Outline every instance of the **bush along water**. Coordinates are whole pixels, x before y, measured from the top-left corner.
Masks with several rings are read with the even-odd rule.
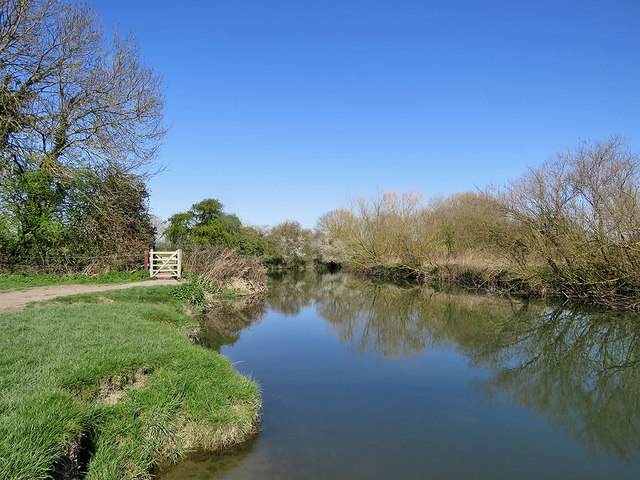
[[[210,282],[208,278],[204,275],[195,275],[185,271],[185,282],[175,287],[172,292],[172,296],[177,299],[188,302],[193,306],[203,309],[210,303],[213,298],[220,298],[233,300],[237,298],[239,291],[222,286],[215,282]]]
[[[372,276],[397,276],[400,270],[413,271],[428,282],[433,281],[431,273],[435,268],[439,273],[438,283],[461,285],[468,288],[573,299],[611,307],[640,310],[640,155],[630,151],[619,136],[596,142],[586,142],[571,151],[560,153],[501,187],[436,197],[423,204],[420,192],[381,191],[373,197],[356,199],[350,206],[326,213],[319,221],[319,228],[328,238],[325,244],[333,247],[348,268],[367,272]]]
[[[205,293],[209,288],[214,289],[218,288],[236,290],[241,294],[263,293],[267,291],[266,278],[267,269],[262,265],[257,257],[249,257],[241,255],[237,250],[231,249],[216,245],[200,245],[191,247],[184,252],[184,269],[192,275],[200,277],[197,283],[204,287]]]

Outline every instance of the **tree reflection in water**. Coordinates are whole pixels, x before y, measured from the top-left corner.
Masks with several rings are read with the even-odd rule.
[[[583,308],[558,306],[464,293],[442,293],[420,286],[409,288],[386,284],[378,284],[347,274],[320,275],[314,272],[299,272],[276,279],[267,298],[271,308],[284,314],[296,314],[305,306],[315,305],[318,312],[332,327],[335,333],[356,354],[375,354],[381,359],[409,358],[425,354],[429,349],[452,348],[464,354],[474,366],[489,369],[492,377],[479,386],[490,399],[498,399],[502,396],[533,411],[554,425],[560,426],[595,451],[603,449],[627,461],[640,452],[640,349],[638,339],[640,320],[637,315],[590,311]]]
[[[221,301],[211,306],[205,314],[199,336],[199,342],[206,347],[219,351],[223,345],[233,345],[239,340],[242,330],[260,321],[268,311],[264,295],[255,295],[241,298],[235,301]]]

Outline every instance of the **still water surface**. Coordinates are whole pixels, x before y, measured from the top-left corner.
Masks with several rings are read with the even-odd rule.
[[[376,284],[350,275],[303,272],[274,279],[268,297],[217,309],[205,323],[203,344],[220,350],[242,372],[259,381],[263,392],[263,419],[260,434],[237,450],[225,455],[195,455],[165,473],[162,480],[249,479],[640,479],[640,319],[636,316],[601,313],[537,303],[468,294],[439,293],[427,288]]]

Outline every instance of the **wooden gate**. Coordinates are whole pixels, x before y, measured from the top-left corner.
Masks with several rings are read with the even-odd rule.
[[[149,271],[151,277],[172,277],[181,278],[182,256],[182,250],[180,249],[176,251],[159,251],[149,250]]]

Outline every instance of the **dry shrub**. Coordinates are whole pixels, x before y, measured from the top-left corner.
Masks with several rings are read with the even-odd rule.
[[[184,252],[183,269],[193,274],[203,277],[207,283],[238,290],[242,293],[259,293],[267,290],[266,281],[267,268],[262,265],[257,257],[248,257],[238,254],[237,250],[215,245],[194,246]]]

